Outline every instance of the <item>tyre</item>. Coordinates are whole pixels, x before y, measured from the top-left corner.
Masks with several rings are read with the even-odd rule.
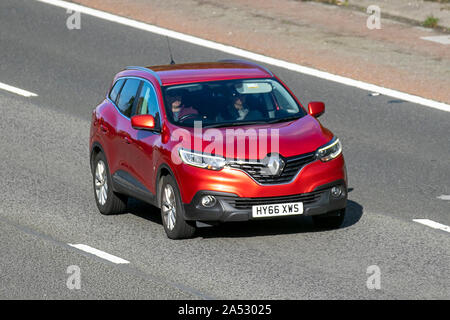
[[[127,202],[128,198],[123,195],[115,193],[112,188],[112,181],[107,162],[105,157],[102,153],[98,153],[94,159],[93,166],[94,170],[93,175],[93,179],[94,193],[97,206],[99,210],[102,214],[107,215],[118,214],[124,212],[127,206]]]
[[[338,210],[322,215],[312,216],[313,221],[315,226],[321,229],[335,229],[339,228],[342,224],[345,218],[345,208],[343,209]]]
[[[184,220],[184,207],[183,207],[179,191],[175,180],[171,175],[166,175],[160,181],[160,193],[159,193],[161,208],[161,215],[164,228],[167,235],[170,239],[180,239],[191,238],[196,231],[195,222],[188,221]]]

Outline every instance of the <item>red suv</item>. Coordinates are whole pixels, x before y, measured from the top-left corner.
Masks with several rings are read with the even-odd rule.
[[[90,159],[96,203],[100,212],[107,215],[125,211],[128,197],[141,200],[160,208],[164,228],[169,238],[175,239],[192,237],[198,222],[210,224],[297,215],[312,216],[314,223],[321,228],[337,228],[343,223],[347,198],[347,175],[340,141],[315,118],[324,113],[324,103],[310,102],[307,111],[282,81],[266,68],[247,61],[228,60],[218,62],[181,64],[147,67],[129,67],[117,74],[105,99],[93,110],[90,137]]]

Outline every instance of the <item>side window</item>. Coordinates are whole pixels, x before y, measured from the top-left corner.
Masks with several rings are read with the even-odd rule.
[[[122,113],[127,117],[130,117],[131,115],[133,105],[136,98],[137,92],[138,89],[141,81],[137,79],[127,79],[122,89],[118,98],[117,106]]]
[[[159,113],[156,94],[154,89],[153,88],[149,83],[145,82],[144,83],[140,92],[140,96],[138,102],[136,110],[136,114],[139,115],[143,114],[147,114],[151,115],[156,118],[157,113]]]
[[[117,80],[110,92],[109,97],[112,100],[110,101],[116,102],[117,95],[118,95],[122,86],[125,81],[124,79]]]

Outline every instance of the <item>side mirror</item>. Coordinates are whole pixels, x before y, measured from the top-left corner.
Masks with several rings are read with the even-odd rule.
[[[322,115],[325,111],[325,105],[323,102],[319,102],[315,101],[314,102],[310,102],[308,105],[308,113],[312,116],[316,118],[317,118]]]
[[[153,116],[151,115],[147,115],[143,114],[145,115],[137,115],[132,117],[131,120],[131,124],[134,129],[139,130],[147,130],[154,131],[155,129],[155,120]]]

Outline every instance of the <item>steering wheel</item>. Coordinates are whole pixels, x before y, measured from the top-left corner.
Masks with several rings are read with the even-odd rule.
[[[188,119],[193,118],[193,119],[197,118],[201,118],[199,114],[191,113],[192,114],[188,114],[181,116],[178,120],[178,122],[183,122]]]

